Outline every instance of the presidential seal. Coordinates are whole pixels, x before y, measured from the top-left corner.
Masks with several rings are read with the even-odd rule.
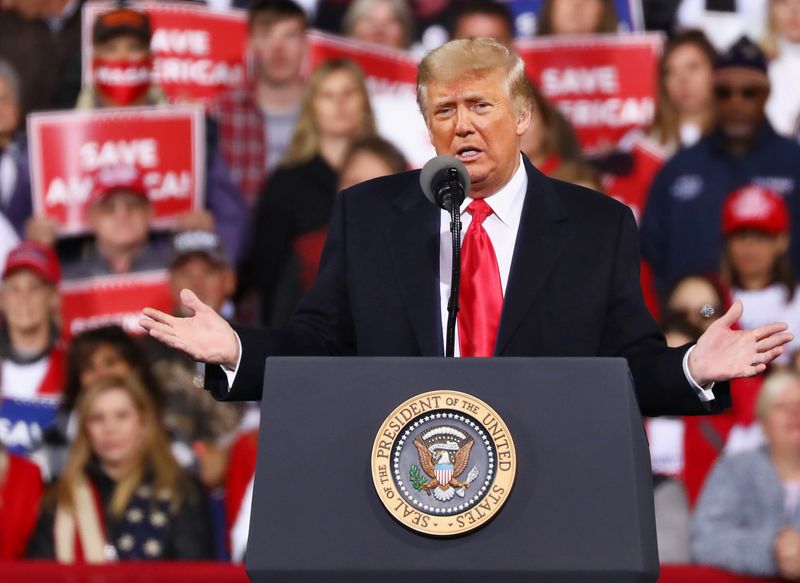
[[[373,445],[371,465],[374,484],[379,497],[391,515],[408,528],[431,535],[444,536],[463,534],[484,525],[499,512],[511,492],[516,472],[516,457],[513,441],[506,425],[495,411],[484,402],[466,393],[447,390],[438,390],[416,396],[401,404],[389,415],[380,428]]]

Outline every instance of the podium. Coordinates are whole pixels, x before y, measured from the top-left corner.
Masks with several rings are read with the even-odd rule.
[[[424,358],[268,358],[267,362],[246,569],[253,582],[359,581],[394,582],[448,581],[605,582],[655,582],[659,577],[649,453],[627,363],[623,358],[522,358],[464,359]],[[410,530],[393,518],[378,497],[369,464],[377,430],[396,407],[413,396],[439,389],[461,391],[484,401],[501,416],[513,437],[516,453],[516,478],[508,501],[488,524],[467,534],[449,538],[433,537]]]

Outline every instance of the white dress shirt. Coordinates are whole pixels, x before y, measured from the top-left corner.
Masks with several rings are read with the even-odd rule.
[[[528,185],[528,177],[520,154],[519,166],[509,182],[494,194],[484,199],[494,212],[484,220],[483,225],[493,245],[497,259],[503,294],[505,294],[525,197]],[[440,221],[440,249],[439,253],[440,307],[443,336],[445,338],[448,314],[447,309],[451,283],[452,251],[449,212],[442,210]],[[683,370],[688,381],[697,393],[701,401],[713,400],[713,383],[707,388],[703,388],[694,381],[688,371],[688,358],[694,346],[688,350],[683,360]],[[471,214],[465,210],[472,200],[468,198],[461,204],[462,240],[471,222]],[[223,367],[227,377],[229,387],[232,386],[241,358],[241,342],[236,335],[239,345],[239,359],[236,369],[232,370]],[[456,326],[454,355],[459,357],[458,332]]]

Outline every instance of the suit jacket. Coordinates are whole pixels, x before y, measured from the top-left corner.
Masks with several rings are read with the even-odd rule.
[[[639,262],[637,226],[629,209],[607,196],[581,187],[547,178],[523,157],[529,181],[507,286],[495,350],[495,356],[619,356],[627,358],[634,379],[640,408],[645,415],[699,414],[721,410],[731,404],[727,384],[717,384],[714,401],[703,405],[683,374],[682,359],[689,346],[670,350],[642,300],[638,269]],[[367,181],[340,193],[336,201],[316,283],[302,301],[289,326],[278,330],[237,329],[244,350],[234,384],[229,392],[221,367],[208,367],[206,385],[219,400],[260,399],[266,355],[440,356],[444,355],[440,312],[439,271],[440,211],[426,200],[419,185],[419,170]]]

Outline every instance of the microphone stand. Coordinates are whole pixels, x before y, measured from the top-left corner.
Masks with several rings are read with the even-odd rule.
[[[446,351],[445,356],[450,358],[454,356],[455,329],[459,303],[460,278],[461,266],[460,258],[461,250],[461,234],[460,205],[463,198],[459,196],[461,188],[458,178],[458,171],[452,167],[448,172],[448,188],[450,194],[448,208],[451,220],[450,229],[452,236],[452,255],[451,288],[447,307],[448,315],[446,330]]]

